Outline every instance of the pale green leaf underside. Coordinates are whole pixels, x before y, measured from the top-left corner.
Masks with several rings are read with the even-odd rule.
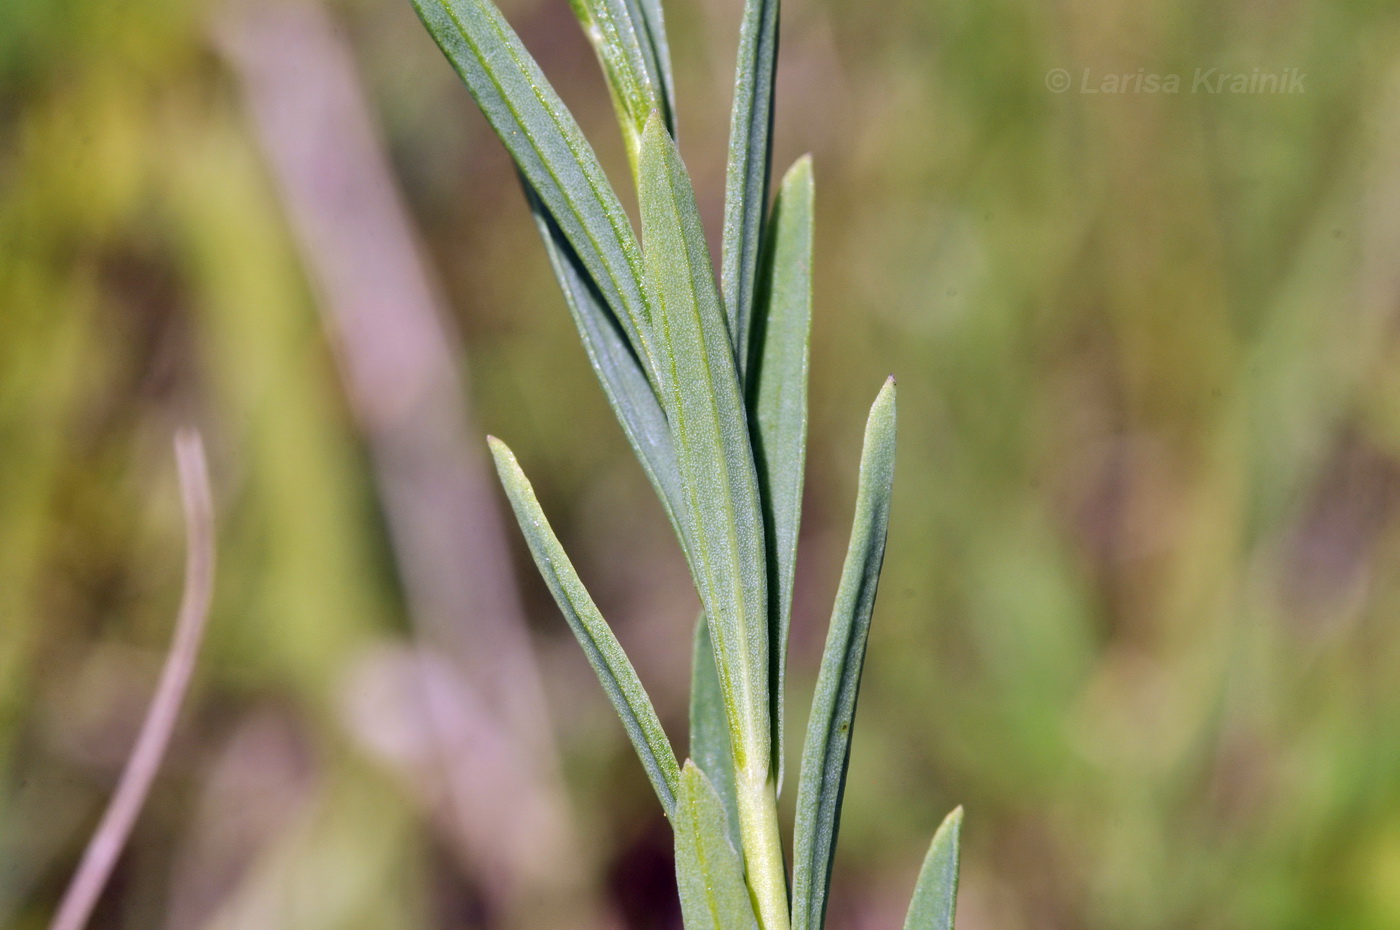
[[[792,906],[792,930],[818,930],[822,928],[845,783],[856,703],[868,633],[885,546],[895,455],[896,396],[893,378],[888,380],[872,406],[866,426],[853,528],[822,659],[805,742],[797,793]]]
[[[963,812],[959,806],[949,814],[936,832],[922,866],[903,930],[953,930],[959,874],[959,843]]]
[[[785,671],[804,479],[807,424],[808,372],[812,293],[813,205],[814,191],[810,157],[804,157],[794,164],[782,181],[765,237],[747,387],[751,435],[765,523],[773,712],[775,786],[782,789]]]
[[[621,327],[592,283],[577,256],[526,179],[521,180],[554,271],[593,368],[625,434],[657,492],[664,509],[684,546],[684,535],[679,521],[682,505],[679,470],[667,420],[637,356],[627,342]]]
[[[654,376],[651,313],[643,290],[641,253],[629,220],[582,131],[498,9],[488,0],[413,0],[421,19],[461,78],[514,159],[623,328],[650,379]]]
[[[721,687],[715,663],[713,648],[705,617],[702,613],[696,624],[693,649],[690,706],[690,757],[707,774],[720,797],[727,815],[729,837],[736,849],[742,848],[739,824],[736,787],[730,737]]]
[[[749,361],[748,346],[768,194],[775,75],[778,45],[778,0],[746,0],[739,41],[726,178],[721,274],[727,321],[742,374]]]
[[[765,776],[770,754],[768,638],[763,533],[754,464],[738,377],[691,183],[672,139],[654,114],[643,136],[639,196],[648,288],[656,315],[660,398],[672,432],[685,504],[682,522],[690,536],[690,565],[710,628],[734,745],[736,767],[752,775]]]
[[[545,517],[531,485],[509,448],[497,438],[487,437],[498,473],[539,571],[570,626],[618,714],[668,817],[673,817],[681,781],[677,760],[645,689],[617,639],[598,610]]]
[[[741,858],[728,837],[726,814],[715,788],[693,761],[687,760],[681,776],[681,789],[673,822],[677,879],[685,930],[757,930],[758,924],[745,880]]]

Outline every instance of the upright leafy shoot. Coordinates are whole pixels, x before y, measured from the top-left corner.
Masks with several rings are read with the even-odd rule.
[[[694,190],[677,144],[674,84],[660,0],[569,0],[600,60],[627,148],[637,192],[641,241],[577,125],[491,0],[414,0],[420,16],[515,159],[527,198],[589,360],[675,531],[703,609],[695,631],[690,716],[690,759],[680,766],[641,681],[580,580],[510,450],[492,438],[498,471],[537,567],[608,694],[674,828],[678,889],[687,930],[817,930],[823,925],[862,667],[885,545],[895,449],[895,388],[891,378],[871,408],[861,460],[855,519],[814,699],[799,778],[791,895],[777,808],[783,757],[785,666],[802,502],[808,408],[807,387],[812,304],[813,187],[811,161],[802,157],[787,173],[770,212],[768,194],[779,0],[745,0],[732,113],[719,280],[703,233]],[[937,832],[916,891],[906,930],[951,930],[960,811]]]

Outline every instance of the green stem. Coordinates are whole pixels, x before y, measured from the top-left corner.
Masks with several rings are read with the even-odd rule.
[[[762,930],[789,930],[790,925],[785,864],[778,821],[776,792],[774,784],[765,774],[754,777],[736,771],[737,804],[747,883]]]

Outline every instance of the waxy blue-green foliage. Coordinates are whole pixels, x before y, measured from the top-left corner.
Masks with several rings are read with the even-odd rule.
[[[903,930],[953,930],[958,879],[958,847],[963,815],[962,807],[958,807],[950,813],[936,832],[922,866]]]
[[[855,514],[850,542],[836,598],[812,707],[798,788],[794,859],[793,930],[813,930],[822,926],[848,762],[858,691],[879,574],[883,563],[895,453],[895,386],[892,377],[877,397],[867,422]]]
[[[414,0],[420,15],[514,158],[552,264],[591,363],[677,534],[700,598],[690,719],[691,758],[681,767],[635,672],[556,539],[514,455],[496,438],[490,441],[500,475],[536,563],[616,708],[674,828],[678,884],[687,928],[819,929],[823,924],[863,661],[885,545],[894,468],[896,400],[892,377],[878,394],[865,429],[855,518],[808,726],[798,790],[793,872],[789,883],[775,805],[781,782],[784,674],[805,463],[814,186],[810,159],[802,158],[787,173],[770,212],[768,199],[779,0],[747,0],[741,26],[726,187],[720,276],[706,244],[693,187],[677,144],[673,85],[662,13],[656,0],[570,0],[604,70],[630,160],[640,213],[640,245],[586,138],[490,0]],[[960,812],[935,837],[906,927],[945,930],[952,925]]]
[[[757,930],[758,923],[744,878],[743,862],[728,832],[726,811],[721,797],[694,761],[686,761],[681,780],[682,790],[676,814],[672,819],[675,834],[677,881],[686,930]]]

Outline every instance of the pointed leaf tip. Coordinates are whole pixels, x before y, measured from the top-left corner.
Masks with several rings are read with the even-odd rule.
[[[489,441],[501,482],[541,575],[620,718],[668,817],[674,816],[680,780],[679,765],[647,693],[623,649],[593,601],[546,518],[531,485],[510,449],[492,436]]]
[[[945,819],[936,832],[922,866],[903,930],[953,930],[959,877],[959,847],[964,808],[958,806]]]
[[[495,436],[488,434],[486,438],[488,448],[494,460],[503,483],[510,477],[510,473],[519,467],[513,452],[502,440]]]
[[[658,135],[669,135],[666,130],[664,122],[659,111],[653,110],[647,119],[643,128],[643,139],[644,145],[656,145],[660,140]]]
[[[770,651],[775,786],[781,793],[784,775],[785,668],[804,479],[808,414],[808,374],[811,319],[814,185],[809,163],[800,160],[785,173],[768,219],[757,270],[754,311],[750,324],[746,381],[750,432],[760,489],[768,564]]]
[[[872,406],[867,423],[859,473],[856,509],[847,555],[832,615],[810,715],[798,785],[793,880],[793,930],[819,930],[823,926],[863,661],[885,548],[895,456],[895,397],[893,385],[887,381]]]

